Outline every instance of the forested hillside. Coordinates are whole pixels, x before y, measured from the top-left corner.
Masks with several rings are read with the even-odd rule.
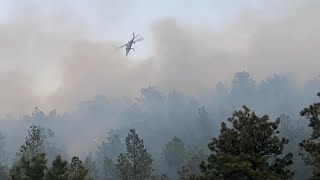
[[[235,74],[234,79],[229,87],[222,83],[218,84],[216,90],[206,97],[190,98],[176,91],[166,93],[153,86],[141,90],[141,97],[132,101],[128,99],[114,99],[110,100],[103,96],[97,96],[94,100],[81,103],[76,111],[60,114],[54,110],[48,113],[41,111],[37,106],[31,114],[17,119],[8,116],[3,118],[0,141],[1,179],[140,179],[274,179],[303,179],[319,176],[318,157],[318,149],[320,104],[317,92],[320,88],[319,79],[314,79],[299,89],[287,76],[276,75],[261,82],[255,82],[247,72],[240,72]],[[104,133],[101,137],[96,135],[102,128]],[[111,122],[115,122],[112,128],[107,124]],[[80,153],[89,148],[86,153]]]

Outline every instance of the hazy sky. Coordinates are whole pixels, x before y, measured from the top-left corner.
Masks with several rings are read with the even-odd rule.
[[[319,75],[320,60],[320,24],[317,23],[320,16],[320,0],[165,0],[159,1],[141,0],[5,0],[0,1],[0,116],[7,113],[18,115],[30,114],[36,105],[42,110],[47,111],[55,109],[60,113],[74,109],[80,102],[89,100],[100,93],[108,98],[131,97],[140,96],[140,90],[151,85],[170,91],[176,90],[190,96],[213,92],[217,82],[230,83],[235,73],[244,70],[249,72],[255,80],[260,81],[270,74],[290,72],[304,80],[309,80]],[[126,57],[123,49],[116,52],[115,48],[127,42],[132,36],[132,32],[142,35],[145,40],[134,45],[136,50]]]
[[[90,38],[102,41],[105,40],[115,40],[124,43],[132,37],[132,32],[136,32],[143,36],[145,40],[137,45],[136,52],[132,53],[130,59],[135,60],[147,57],[152,55],[151,50],[152,48],[150,28],[151,24],[160,19],[168,17],[173,17],[180,22],[191,24],[208,24],[216,26],[234,18],[242,11],[249,7],[258,7],[260,1],[254,0],[226,1],[211,0],[189,1],[178,0],[174,1],[168,0],[159,1],[139,0],[128,1],[126,0],[94,0],[90,1],[84,0],[74,0],[66,1],[60,0],[50,1],[30,0],[26,1],[6,0],[1,0],[0,3],[1,20],[6,22],[10,19],[14,19],[18,14],[23,15],[23,10],[28,16],[30,13],[27,8],[33,8],[43,14],[56,16],[59,15],[69,18],[73,18],[81,23],[84,23],[89,33],[87,34]],[[55,90],[59,82],[59,71],[55,60],[54,62],[43,59],[46,63],[41,66],[41,70],[37,69],[36,78],[36,90],[40,93],[44,95]],[[15,69],[25,66],[14,63],[2,65],[2,71]],[[34,65],[24,65],[29,67]]]
[[[0,107],[2,112],[30,110],[36,105],[45,104],[52,108],[73,105],[99,94],[103,94],[115,97],[137,95],[141,88],[151,85],[155,85],[194,94],[203,90],[213,89],[219,80],[230,81],[236,71],[248,70],[255,78],[261,79],[273,73],[292,72],[306,79],[317,75],[320,55],[317,48],[320,41],[318,31],[320,26],[316,23],[318,15],[319,0],[281,0],[240,0],[236,1],[208,0],[191,1],[179,0],[152,1],[148,0],[54,0],[0,0],[0,80],[2,84],[2,90],[0,98]],[[125,57],[125,50],[115,51],[115,47],[125,44],[132,36],[133,31],[142,35],[146,40],[135,44],[136,51]]]

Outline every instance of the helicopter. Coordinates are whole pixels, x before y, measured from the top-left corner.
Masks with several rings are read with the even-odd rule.
[[[139,33],[136,37],[135,34],[133,31],[133,35],[132,39],[125,44],[118,48],[121,48],[126,47],[126,57],[130,51],[131,50],[133,50],[134,52],[134,48],[132,48],[132,44],[136,44],[134,43],[144,40],[143,37],[140,37],[139,36]],[[140,38],[136,39],[138,36]]]

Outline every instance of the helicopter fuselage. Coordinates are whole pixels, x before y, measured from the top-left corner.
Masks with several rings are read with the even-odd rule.
[[[134,40],[135,37],[133,37],[131,41],[128,41],[127,45],[126,43],[126,55],[128,55],[128,54],[131,49],[134,50],[134,48],[132,48],[132,44],[135,43]]]

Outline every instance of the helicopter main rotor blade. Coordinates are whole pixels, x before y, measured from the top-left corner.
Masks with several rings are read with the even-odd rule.
[[[143,37],[141,37],[137,39],[133,42],[138,42],[144,40]]]
[[[127,45],[127,43],[123,45],[118,48],[122,48]]]
[[[138,35],[132,37],[136,38],[140,36],[141,35],[137,34]]]
[[[117,51],[126,46],[128,44],[125,44],[121,46],[114,47],[114,51]]]

